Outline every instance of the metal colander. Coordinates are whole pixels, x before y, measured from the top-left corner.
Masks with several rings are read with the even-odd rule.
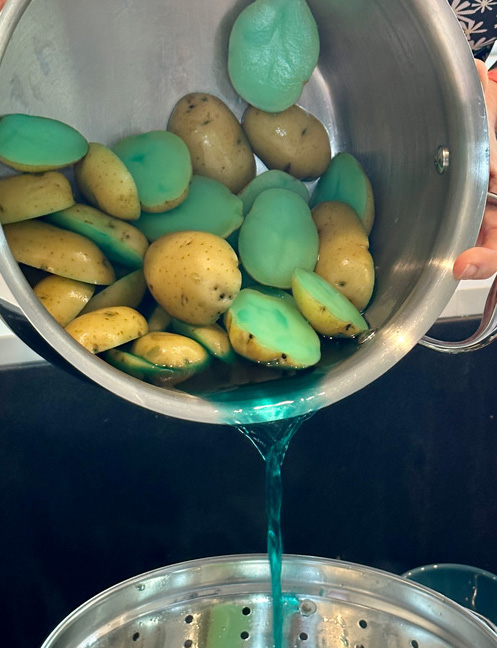
[[[98,595],[75,611],[58,626],[43,644],[42,648],[267,648],[273,646],[272,607],[269,564],[265,555],[249,555],[202,559],[163,568],[132,578]],[[487,624],[459,605],[424,587],[386,572],[345,562],[301,556],[284,556],[282,580],[284,596],[284,648],[482,648],[497,647],[497,636]]]

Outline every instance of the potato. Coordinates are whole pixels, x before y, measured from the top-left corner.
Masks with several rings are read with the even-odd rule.
[[[247,359],[269,366],[290,369],[301,369],[314,365],[320,360],[321,354],[320,339],[296,307],[292,299],[285,299],[248,288],[240,292],[224,318],[230,341],[235,351]]]
[[[316,332],[328,337],[353,337],[368,329],[368,324],[359,312],[348,299],[333,286],[324,279],[315,273],[300,268],[295,271],[292,282],[292,293],[300,311]]]
[[[59,210],[68,208],[74,204],[74,199],[71,185],[63,174],[53,171],[40,174],[24,174],[0,179],[0,223],[5,224],[36,218]]]
[[[371,231],[374,222],[375,212],[374,195],[370,181],[359,161],[352,155],[344,151],[335,155],[331,160],[326,170],[317,183],[312,194],[310,203],[311,209],[323,202],[330,201],[344,202],[353,208],[358,215],[367,234]]]
[[[146,253],[144,263],[144,272],[148,287],[155,300],[173,317],[190,324],[209,325],[228,309],[241,286],[241,274],[238,268],[238,259],[233,249],[225,240],[211,233],[196,231],[183,231],[169,234],[158,239],[150,245]]]
[[[103,308],[80,316],[71,321],[64,329],[85,348],[92,353],[97,354],[109,349],[114,348],[147,334],[147,324],[145,318],[133,308],[123,307]]]
[[[142,269],[130,273],[122,277],[92,297],[83,309],[81,314],[104,308],[109,308],[119,306],[127,306],[131,308],[137,308],[141,302],[146,292],[146,284]]]
[[[187,324],[178,320],[172,320],[172,328],[173,332],[183,335],[192,339],[199,343],[207,350],[209,354],[222,361],[228,363],[233,363],[235,355],[226,330],[216,323],[206,326],[196,326]]]
[[[177,135],[186,143],[191,155],[194,174],[203,175],[217,180],[226,185],[233,193],[237,193],[255,177],[256,171],[255,159],[238,120],[225,103],[216,97],[205,93],[190,93],[181,99],[176,105],[169,119],[168,130]]]
[[[129,170],[135,181],[142,210],[147,212],[158,213],[172,209],[181,203],[187,197],[192,174],[192,165],[189,151],[185,143],[173,133],[161,130],[157,130],[129,136],[116,143],[113,148],[114,153],[120,158]]]
[[[172,386],[189,378],[197,371],[191,368],[178,370],[160,366],[152,363],[143,358],[122,349],[115,348],[107,350],[103,355],[104,359],[116,368],[138,379],[160,386]]]
[[[279,113],[268,113],[249,105],[242,118],[242,126],[253,150],[269,169],[281,170],[299,179],[314,179],[318,177],[326,170],[331,158],[331,152],[328,134],[323,124],[315,117],[299,106],[295,105]]]
[[[205,367],[209,360],[207,352],[199,343],[185,336],[168,332],[150,332],[135,341],[131,348],[131,352],[153,364],[180,372],[185,372],[189,375]]]
[[[12,253],[18,262],[61,276],[92,284],[107,285],[113,282],[115,278],[114,270],[107,259],[95,244],[79,234],[58,228],[50,224],[35,219],[4,225],[4,232]]]
[[[319,238],[319,258],[314,271],[333,285],[352,302],[359,311],[364,310],[370,301],[374,287],[375,275],[374,262],[369,250],[369,242],[368,237],[360,220],[356,213],[350,206],[340,202],[325,202],[320,204],[312,210],[313,219],[317,227]]]
[[[82,310],[91,298],[95,289],[93,285],[87,284],[55,275],[50,275],[41,280],[34,288],[34,292],[40,301],[59,324],[64,327],[68,325]]]
[[[123,220],[135,220],[139,218],[141,210],[136,184],[131,174],[117,155],[107,147],[99,143],[91,142],[86,156],[74,166],[76,184],[88,202],[107,214]]]
[[[4,115],[0,120],[0,161],[17,170],[25,172],[42,172],[62,168],[73,164],[80,160],[88,151],[88,142],[80,133],[70,126],[57,120],[39,116],[18,113]]]
[[[92,241],[99,247],[109,260],[119,265],[133,269],[138,269],[142,267],[145,252],[148,247],[148,241],[141,231],[129,223],[111,216],[97,209],[85,204],[75,204],[69,208],[56,212],[45,217],[44,221],[79,234]]]

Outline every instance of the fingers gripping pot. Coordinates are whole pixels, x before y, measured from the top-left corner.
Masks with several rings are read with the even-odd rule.
[[[120,372],[81,348],[45,311],[29,288],[0,231],[0,271],[15,299],[1,302],[1,315],[17,334],[43,356],[72,368],[121,397],[162,414],[211,423],[247,423],[296,416],[322,408],[362,388],[391,367],[419,341],[441,313],[457,286],[450,273],[455,257],[475,241],[484,207],[488,176],[488,141],[484,101],[470,50],[446,0],[308,0],[320,30],[321,50],[318,65],[298,102],[321,120],[330,134],[331,152],[352,151],[367,171],[375,192],[377,219],[370,239],[377,275],[375,293],[365,316],[374,332],[353,355],[334,365],[324,364],[286,380],[276,380],[196,397],[177,390],[152,387]],[[198,90],[218,95],[240,118],[245,107],[237,98],[226,73],[227,42],[233,21],[248,1],[233,4],[232,0],[147,0],[138,4],[119,0],[9,0],[0,18],[0,114],[21,112],[55,118],[71,125],[93,142],[113,143],[133,133],[163,128],[178,98]]]

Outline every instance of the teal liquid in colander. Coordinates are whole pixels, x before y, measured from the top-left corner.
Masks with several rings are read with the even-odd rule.
[[[282,648],[283,640],[284,605],[281,582],[283,546],[281,525],[282,489],[282,466],[291,439],[307,417],[303,416],[297,418],[237,428],[245,434],[255,446],[265,461],[265,491],[267,526],[267,548],[271,577],[274,647]]]

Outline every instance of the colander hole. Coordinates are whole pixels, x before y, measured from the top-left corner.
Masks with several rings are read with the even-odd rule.
[[[360,627],[364,629],[367,628],[367,621],[363,619],[360,619],[358,623]]]
[[[362,644],[355,644],[354,648],[364,648],[364,645]]]
[[[299,635],[299,639],[302,641],[306,641],[309,638],[307,633],[303,632],[302,631]]]
[[[140,633],[139,632],[135,632],[132,637],[132,638],[133,641],[137,641],[139,639],[140,635]]]
[[[193,644],[193,641],[189,639],[184,642],[184,648],[191,648]]]
[[[240,635],[241,639],[246,640],[248,639],[250,635],[249,632],[246,631],[242,631]]]
[[[412,640],[410,643],[411,647],[414,648],[419,648],[419,644],[417,640]]]
[[[251,613],[251,608],[247,606],[245,606],[242,610],[242,614],[246,616],[250,615]]]
[[[189,624],[193,622],[193,616],[191,615],[187,615],[184,620],[185,620],[185,623]]]

